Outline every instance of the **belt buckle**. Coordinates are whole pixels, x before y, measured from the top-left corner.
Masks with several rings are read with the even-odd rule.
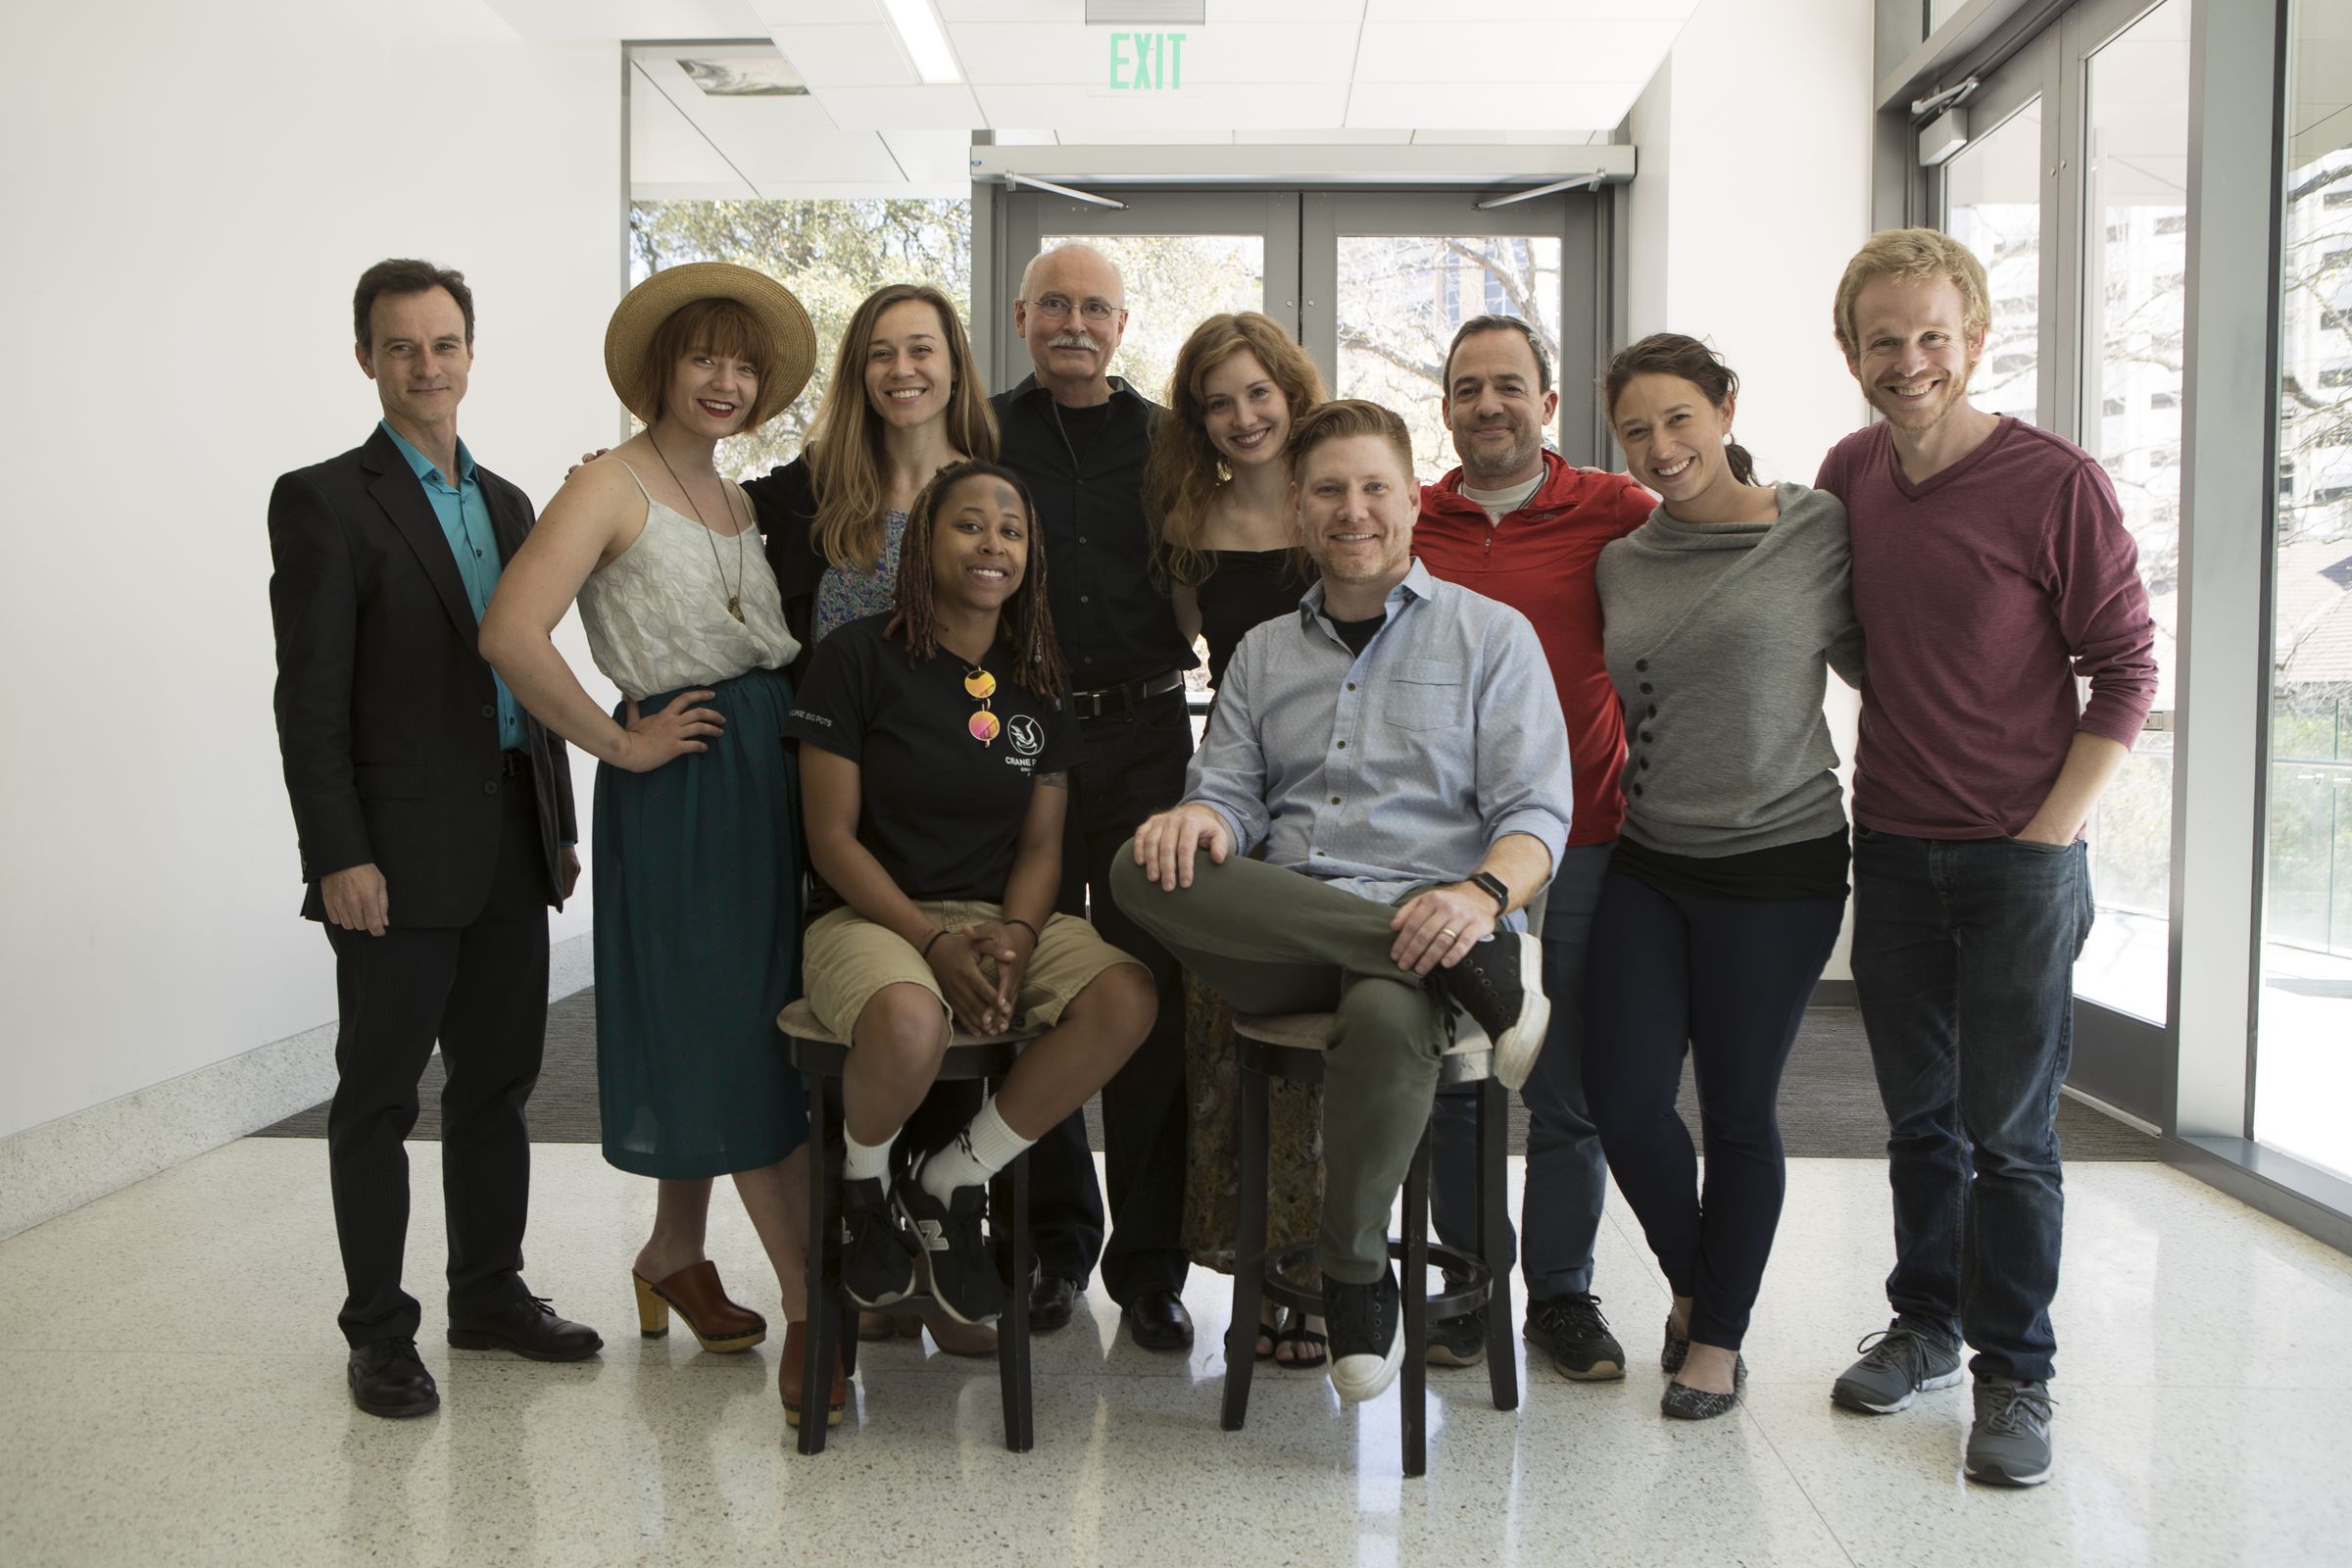
[[[507,750],[501,752],[501,765],[500,770],[502,779],[511,780],[523,776],[529,767],[529,759],[526,753],[514,750]]]

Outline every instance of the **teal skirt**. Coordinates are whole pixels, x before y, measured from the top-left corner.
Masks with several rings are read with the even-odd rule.
[[[801,855],[797,781],[780,730],[794,699],[782,671],[756,670],[715,684],[709,706],[727,716],[725,734],[647,774],[598,767],[593,823],[594,946],[603,1151],[611,1165],[664,1180],[709,1178],[775,1164],[808,1139],[804,1086],[784,1058],[774,1020],[799,990]],[[656,712],[676,694],[662,692],[639,706]]]

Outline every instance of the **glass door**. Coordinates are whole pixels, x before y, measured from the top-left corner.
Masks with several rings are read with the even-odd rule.
[[[2278,371],[2280,388],[2272,598],[2266,898],[2258,997],[2252,1137],[2257,1141],[2352,1180],[2352,61],[2341,40],[2352,36],[2352,0],[2301,0],[2291,15]]]

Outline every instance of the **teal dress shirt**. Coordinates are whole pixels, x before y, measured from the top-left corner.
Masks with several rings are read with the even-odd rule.
[[[500,579],[503,566],[487,506],[477,481],[474,460],[461,438],[455,451],[460,483],[451,487],[433,463],[385,422],[381,426],[413,467],[453,553],[477,627]],[[527,742],[521,710],[508,686],[493,672],[501,750],[526,750]]]

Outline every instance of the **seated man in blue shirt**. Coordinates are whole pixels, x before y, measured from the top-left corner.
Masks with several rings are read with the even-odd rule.
[[[1514,1089],[1524,1082],[1546,1033],[1539,949],[1517,912],[1544,887],[1568,835],[1572,798],[1569,750],[1549,671],[1533,628],[1517,611],[1430,576],[1410,553],[1419,501],[1406,427],[1389,409],[1342,399],[1298,418],[1291,439],[1292,485],[1304,546],[1322,573],[1296,612],[1252,629],[1231,661],[1181,805],[1146,820],[1114,866],[1111,891],[1123,909],[1241,1010],[1337,1012],[1325,1073],[1326,1196],[1318,1244],[1336,1391],[1356,1401],[1384,1392],[1400,1365],[1399,1296],[1386,1250],[1387,1219],[1428,1117],[1456,1008],[1492,1037],[1496,1074]]]

